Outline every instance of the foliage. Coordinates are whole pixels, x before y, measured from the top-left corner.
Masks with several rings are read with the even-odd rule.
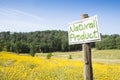
[[[69,55],[68,59],[72,59],[72,55]]]
[[[0,50],[13,52],[20,53],[28,53],[39,52],[37,53],[41,52],[45,53],[49,52],[64,51],[70,51],[81,50],[81,49],[80,45],[75,45],[69,46],[68,43],[68,35],[67,31],[62,31],[58,30],[60,31],[55,30],[49,31],[50,30],[46,31],[38,31],[26,33],[20,33],[22,32],[18,33],[14,32],[15,33],[7,32],[0,32]],[[34,52],[33,49],[31,47],[31,45],[34,46]]]
[[[35,51],[32,49],[30,49],[30,55],[34,57],[35,55]]]
[[[33,53],[33,55],[35,51],[37,53],[44,52],[42,53],[55,52],[59,51],[63,52],[70,51],[75,51],[82,50],[82,46],[81,44],[77,45],[69,45],[68,42],[68,35],[67,31],[63,31],[51,30],[52,31],[46,30],[48,31],[38,31],[26,33],[20,33],[22,32],[17,33],[15,31],[14,33],[8,32],[0,32],[0,51],[7,51],[14,52],[19,54],[20,53],[31,53],[29,54]],[[112,34],[114,35],[102,35],[102,41],[98,42],[97,41],[95,45],[94,41],[92,44],[91,42],[91,47],[95,47],[100,50],[107,49],[120,49],[120,35],[116,34]],[[34,49],[31,48],[31,44],[34,48]]]
[[[102,37],[102,41],[98,42],[96,42],[96,49],[100,50],[109,49],[120,49],[120,35],[115,34],[113,35],[103,35]]]
[[[52,57],[52,53],[47,53],[46,58],[49,59]]]
[[[116,40],[116,48],[119,49],[120,49],[120,37],[118,37],[114,40]]]
[[[34,45],[30,45],[30,54],[33,58],[34,57],[36,52],[35,53],[36,49],[35,51],[35,46]]]
[[[24,56],[20,56],[12,53],[4,52],[0,52],[0,80],[83,80],[83,66],[82,61],[75,60],[59,59],[52,58],[48,60],[49,59],[45,59],[38,57]],[[94,80],[119,80],[120,78],[120,64],[113,64],[97,63],[93,63],[93,66]]]

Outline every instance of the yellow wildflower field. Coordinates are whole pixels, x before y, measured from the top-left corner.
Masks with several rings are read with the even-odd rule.
[[[0,80],[83,80],[83,62],[78,60],[60,59],[55,58],[47,59],[42,58],[38,57],[33,57],[26,55],[23,56],[8,52],[0,52]],[[93,61],[93,68],[94,80],[120,80],[120,64],[114,64],[98,63],[94,63]]]

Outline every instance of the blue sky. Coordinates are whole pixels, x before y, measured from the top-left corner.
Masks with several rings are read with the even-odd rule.
[[[0,32],[4,31],[19,32],[29,32],[33,31],[52,30],[63,30],[68,31],[68,23],[75,21],[80,19],[80,15],[86,13],[90,16],[98,15],[98,22],[99,28],[101,33],[106,34],[120,34],[120,25],[119,27],[120,17],[120,1],[118,0],[0,0]]]

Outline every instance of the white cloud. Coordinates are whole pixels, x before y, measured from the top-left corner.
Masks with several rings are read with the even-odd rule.
[[[64,21],[59,18],[55,18],[55,15],[52,19],[50,18],[44,19],[36,15],[28,13],[29,12],[26,12],[14,9],[6,8],[0,8],[0,32],[3,31],[19,32],[28,32],[35,31],[50,30],[60,30],[58,29],[64,30],[62,29],[67,30],[66,24],[65,21]]]
[[[2,9],[4,8],[0,9],[0,31],[10,31],[17,32],[15,31],[19,32],[18,31],[26,32],[38,30],[44,30],[46,28],[43,22],[44,22],[43,18],[40,17],[32,14],[29,14],[29,13],[18,10],[6,8],[4,9]]]

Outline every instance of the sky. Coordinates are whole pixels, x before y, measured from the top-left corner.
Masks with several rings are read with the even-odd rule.
[[[120,20],[119,21],[120,17],[120,1],[118,0],[0,0],[0,32],[6,31],[17,32],[31,32],[35,31],[54,30],[61,30],[68,31],[68,23],[78,20],[80,20],[80,15],[84,14],[88,14],[90,16],[98,15],[98,24],[100,33],[105,34],[120,34],[120,24],[119,26]]]

